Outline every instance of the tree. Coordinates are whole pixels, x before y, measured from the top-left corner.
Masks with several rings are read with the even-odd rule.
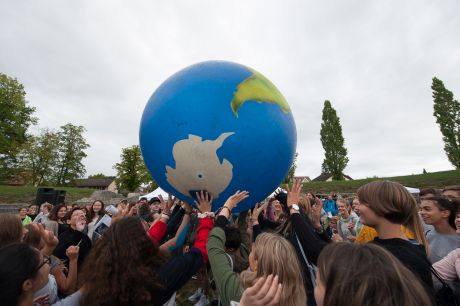
[[[0,181],[5,181],[11,177],[17,167],[17,158],[22,146],[27,140],[29,135],[27,133],[29,126],[34,124],[38,121],[33,115],[35,108],[28,106],[28,102],[24,99],[26,94],[23,85],[16,80],[4,74],[0,73]]]
[[[286,184],[292,182],[294,178],[295,174],[295,171],[297,167],[296,163],[298,155],[298,152],[296,152],[294,156],[294,158],[288,173],[283,182]]]
[[[90,175],[89,174],[88,179],[103,179],[107,177],[107,176],[101,173],[96,173],[98,174]]]
[[[31,183],[35,186],[41,185],[45,181],[50,181],[53,177],[53,169],[58,158],[59,148],[59,137],[56,132],[45,129],[37,136],[31,136],[27,143],[23,147],[20,155],[21,165],[23,169],[31,174]]]
[[[456,169],[460,169],[460,103],[456,100],[454,100],[453,93],[447,89],[445,87],[442,81],[434,77],[432,81],[432,85],[431,87],[433,92],[434,106],[434,116],[436,117],[436,121],[439,125],[443,137],[444,145],[444,150],[449,160]]]
[[[116,163],[114,167],[117,171],[117,184],[119,190],[124,189],[130,192],[134,191],[143,184],[148,184],[154,181],[147,169],[143,160],[140,149],[139,145],[134,145],[127,148],[122,149],[121,159],[120,163]]]
[[[325,151],[325,158],[323,162],[323,170],[328,170],[332,175],[332,180],[343,180],[343,172],[349,160],[347,156],[347,150],[344,146],[344,139],[342,133],[342,129],[339,118],[336,113],[336,111],[327,99],[324,103],[322,118],[321,130],[320,132],[322,145]]]
[[[55,181],[57,185],[65,185],[72,184],[74,180],[84,175],[86,171],[85,167],[81,160],[87,156],[85,150],[90,147],[83,136],[85,129],[83,126],[76,126],[68,122],[66,125],[60,127],[58,134],[59,140],[59,151],[55,169]]]

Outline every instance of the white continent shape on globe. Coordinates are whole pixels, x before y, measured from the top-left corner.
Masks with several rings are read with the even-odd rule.
[[[214,198],[218,198],[220,193],[225,190],[232,180],[233,174],[233,166],[227,159],[223,159],[222,164],[217,155],[217,151],[222,145],[226,138],[234,134],[233,132],[222,133],[216,140],[208,140],[202,141],[202,137],[190,134],[188,138],[177,141],[173,147],[173,155],[176,165],[175,169],[166,165],[166,173],[167,181],[177,190],[185,195],[190,195],[190,191],[207,190]]]

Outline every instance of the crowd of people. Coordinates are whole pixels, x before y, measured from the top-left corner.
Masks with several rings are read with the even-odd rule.
[[[61,204],[56,206],[46,203],[19,209],[18,214],[0,214],[0,305],[176,305],[176,297],[193,277],[198,287],[188,300],[196,305],[253,306],[289,305],[346,306],[372,305],[393,306],[458,305],[460,290],[460,185],[447,187],[441,190],[431,188],[423,189],[415,197],[401,184],[388,181],[375,181],[362,186],[352,195],[333,194],[322,198],[312,192],[302,193],[302,183],[297,179],[291,186],[244,212],[232,213],[239,202],[252,197],[248,191],[236,191],[217,212],[212,212],[213,196],[205,191],[197,192],[193,206],[172,197],[142,198],[136,202],[123,201],[114,206],[106,206],[100,199],[85,207]]]

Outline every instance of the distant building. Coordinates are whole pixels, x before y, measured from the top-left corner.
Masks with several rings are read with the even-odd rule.
[[[311,180],[309,176],[296,176],[295,175],[294,180],[296,179],[300,179],[301,180],[301,184],[302,183],[310,182]]]
[[[320,175],[312,180],[313,181],[317,182],[326,181],[332,181],[332,177],[333,175],[328,173],[324,173]],[[349,176],[347,175],[343,175],[345,181],[346,180],[354,180]]]
[[[115,180],[115,177],[105,177],[107,178],[96,179],[90,178],[92,179],[78,179],[75,181],[76,187],[81,188],[89,188],[99,190],[106,190],[111,191],[116,193],[118,192]]]

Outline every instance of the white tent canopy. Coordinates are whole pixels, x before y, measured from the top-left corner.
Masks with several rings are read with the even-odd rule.
[[[420,189],[416,188],[408,187],[405,186],[406,190],[410,191],[409,192],[409,193],[414,194],[418,194],[420,193]]]
[[[158,195],[161,195],[165,200],[169,198],[168,193],[161,188],[159,186],[158,188],[154,190],[154,191],[150,193],[139,197],[140,198],[147,198],[145,199],[149,200],[155,197],[158,197]]]

